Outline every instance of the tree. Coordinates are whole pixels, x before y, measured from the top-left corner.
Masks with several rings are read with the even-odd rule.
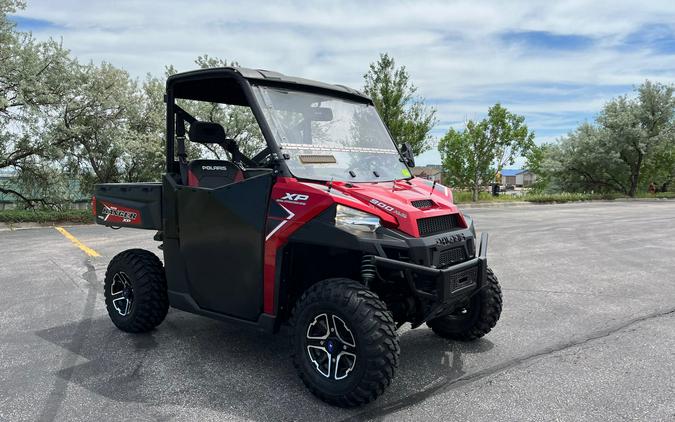
[[[364,92],[370,96],[395,142],[400,146],[407,142],[411,144],[414,154],[417,155],[431,148],[430,142],[431,138],[430,131],[437,122],[435,117],[436,109],[425,107],[424,100],[416,95],[417,89],[412,83],[405,67],[396,68],[394,59],[387,54],[381,54],[378,61],[370,64],[369,70],[364,76]]]
[[[527,154],[534,146],[534,133],[530,131],[524,121],[524,117],[512,113],[498,103],[489,109],[487,117],[478,123],[470,120],[463,131],[457,131],[452,127],[439,142],[439,150],[447,180],[450,185],[471,190],[473,202],[478,199],[478,194],[482,186],[494,180],[495,174],[508,164],[512,165],[517,157]]]
[[[552,146],[544,165],[544,171],[549,173],[561,189],[571,191],[595,191],[618,192],[634,197],[640,188],[644,189],[652,180],[662,188],[667,188],[675,176],[675,98],[673,86],[647,81],[636,89],[636,97],[620,96],[607,103],[597,118],[595,124],[585,123]]]
[[[627,194],[629,189],[627,183],[626,176],[628,169],[625,163],[620,159],[619,154],[608,147],[607,134],[603,128],[588,123],[584,123],[557,143],[549,146],[542,164],[542,173],[549,175],[555,188],[562,191],[581,192],[593,191],[598,192],[613,192],[617,191]]]
[[[632,197],[636,195],[640,180],[641,172],[645,166],[646,160],[651,158],[655,150],[664,143],[673,143],[674,127],[673,117],[675,110],[674,87],[647,81],[637,89],[637,98],[631,99],[623,96],[611,101],[607,104],[597,120],[600,125],[606,130],[608,146],[611,150],[618,152],[620,159],[628,166],[628,189],[627,194]]]
[[[162,141],[155,124],[159,123],[152,114],[155,110],[158,99],[154,91],[150,97],[147,90],[155,81],[149,79],[143,89],[139,89],[137,81],[131,79],[126,72],[107,63],[103,63],[99,66],[92,64],[78,67],[79,85],[66,96],[59,125],[55,128],[56,132],[74,139],[65,161],[71,174],[79,176],[83,193],[91,193],[95,183],[128,182],[159,180],[162,162]]]
[[[535,181],[530,186],[530,191],[535,191],[540,192],[545,190],[550,184],[550,175],[545,170],[545,161],[549,154],[549,151],[551,147],[549,144],[544,144],[540,145],[533,145],[531,149],[525,152],[523,156],[526,160],[525,169],[537,176]]]
[[[13,195],[29,207],[54,204],[56,196],[49,193],[50,188],[58,184],[60,167],[53,162],[63,156],[63,150],[69,147],[73,139],[68,136],[55,136],[51,129],[58,115],[58,110],[63,98],[76,82],[73,73],[75,63],[61,45],[53,40],[38,43],[30,33],[17,32],[13,23],[6,16],[26,6],[24,2],[12,0],[0,0],[0,169],[11,169],[17,173],[16,184],[24,187],[20,190],[8,185],[0,186],[0,192]]]

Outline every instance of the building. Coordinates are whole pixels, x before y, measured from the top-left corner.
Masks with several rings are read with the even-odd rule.
[[[528,170],[522,169],[502,169],[500,173],[501,175],[501,181],[502,185],[506,186],[511,185],[517,187],[528,187],[533,184],[536,180],[536,175]]]
[[[434,181],[438,183],[442,183],[442,167],[439,165],[427,165],[429,166],[417,167],[412,168],[412,174],[416,177],[418,177]]]

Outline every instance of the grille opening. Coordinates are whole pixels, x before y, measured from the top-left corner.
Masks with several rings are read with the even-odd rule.
[[[450,231],[454,229],[460,228],[459,218],[458,214],[450,214],[441,216],[422,218],[417,220],[418,229],[421,236],[427,236],[439,233]]]
[[[440,252],[439,257],[438,267],[442,268],[447,266],[461,262],[465,260],[466,258],[464,247],[456,247]]]
[[[432,200],[428,199],[425,199],[421,200],[415,200],[411,201],[411,204],[415,207],[421,209],[426,208],[430,208],[435,206],[435,204]]]

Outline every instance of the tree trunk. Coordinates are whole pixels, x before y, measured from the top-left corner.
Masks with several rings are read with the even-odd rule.
[[[628,194],[631,197],[635,197],[637,191],[639,179],[640,172],[643,159],[643,154],[639,154],[637,162],[631,173],[630,182],[630,188]]]
[[[478,181],[474,179],[474,183],[472,187],[472,201],[475,202],[478,200],[479,195],[480,185]]]

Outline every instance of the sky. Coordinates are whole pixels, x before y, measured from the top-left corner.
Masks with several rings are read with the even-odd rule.
[[[426,103],[436,108],[439,122],[431,133],[438,139],[452,126],[460,130],[468,119],[482,119],[489,107],[498,101],[512,111],[524,115],[528,125],[535,133],[537,143],[554,141],[585,121],[592,121],[607,100],[629,92],[646,79],[675,84],[675,1],[498,1],[329,1],[140,1],[58,0],[28,0],[28,7],[11,17],[22,31],[31,31],[37,39],[57,38],[82,61],[109,62],[128,71],[134,77],[142,78],[148,73],[161,76],[166,65],[172,64],[180,71],[195,69],[194,58],[203,54],[238,61],[242,66],[274,70],[287,74],[360,88],[369,64],[385,51],[394,57],[398,65],[404,65]],[[441,158],[435,149],[417,157],[418,164],[439,164]]]

